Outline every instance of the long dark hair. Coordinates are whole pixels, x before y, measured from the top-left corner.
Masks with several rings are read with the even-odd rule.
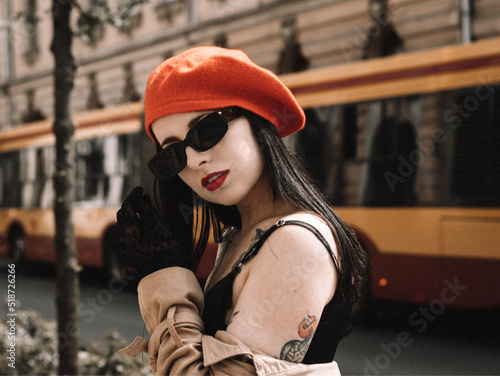
[[[337,246],[341,270],[339,285],[345,298],[351,302],[360,296],[365,279],[367,266],[367,257],[354,232],[332,209],[330,205],[313,183],[293,152],[289,150],[277,133],[275,126],[265,119],[245,109],[240,109],[244,116],[248,119],[254,134],[257,139],[263,153],[269,178],[272,186],[274,200],[279,198],[304,210],[315,213],[326,221],[332,231]],[[220,242],[224,228],[231,227],[241,228],[241,215],[235,206],[225,206],[208,202],[193,193],[190,188],[177,177],[160,183],[160,191],[163,210],[168,216],[176,231],[184,236],[187,251],[194,249],[192,254],[193,270],[199,265],[211,233],[216,243]]]

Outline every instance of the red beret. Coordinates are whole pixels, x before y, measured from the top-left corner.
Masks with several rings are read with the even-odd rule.
[[[155,120],[168,114],[215,109],[236,106],[246,109],[270,121],[277,129],[280,137],[285,137],[303,128],[305,121],[305,114],[291,92],[274,73],[255,64],[242,51],[209,46],[211,47],[195,47],[166,60],[155,69],[150,76],[147,84],[144,101],[145,111],[145,123],[148,133],[153,139],[151,125]]]

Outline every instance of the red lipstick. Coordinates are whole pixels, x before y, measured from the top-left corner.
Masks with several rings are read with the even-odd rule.
[[[217,189],[223,184],[227,177],[229,172],[229,170],[224,170],[226,171],[221,171],[210,174],[201,179],[201,185],[209,191],[213,191]]]

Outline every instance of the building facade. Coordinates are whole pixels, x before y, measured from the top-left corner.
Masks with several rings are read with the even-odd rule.
[[[472,6],[468,11],[460,0],[390,0],[384,1],[372,0],[152,0],[131,10],[127,23],[119,28],[108,25],[99,26],[88,39],[75,38],[73,49],[78,67],[72,101],[73,111],[77,113],[128,102],[141,100],[148,75],[153,68],[167,57],[193,46],[214,44],[243,50],[257,63],[278,73],[337,64],[342,64],[367,58],[461,43],[464,39],[480,39],[500,35],[500,4],[492,0],[478,0],[467,2]],[[0,37],[0,109],[0,129],[53,116],[53,58],[50,51],[52,33],[50,13],[51,0],[6,0],[0,3],[0,18],[3,24]],[[97,1],[79,1],[83,9],[95,6]],[[108,0],[111,9],[117,9],[123,1]],[[25,12],[25,18],[13,20],[21,12]],[[76,22],[79,10],[72,12]],[[465,25],[470,17],[470,31]]]

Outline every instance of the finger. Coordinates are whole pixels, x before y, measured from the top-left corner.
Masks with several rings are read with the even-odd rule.
[[[147,222],[161,220],[163,219],[152,203],[150,196],[146,194],[146,195],[142,196],[140,200],[138,200],[138,204],[135,208],[137,213],[139,213],[141,219]]]
[[[125,213],[124,213],[121,211],[120,210],[117,214],[117,224],[121,226],[128,227],[132,226],[134,225],[134,221]]]
[[[143,188],[139,186],[136,186],[126,198],[124,202],[130,202],[132,206],[135,210],[142,198],[143,192]]]
[[[139,198],[142,194],[142,187],[138,187],[135,187],[127,196],[124,201],[125,202],[135,202],[137,199],[138,196]]]
[[[117,218],[118,222],[123,223],[123,225],[127,226],[131,226],[132,225],[137,221],[138,217],[136,212],[132,207],[131,203],[127,201],[125,201],[122,206],[122,207],[117,213]]]

